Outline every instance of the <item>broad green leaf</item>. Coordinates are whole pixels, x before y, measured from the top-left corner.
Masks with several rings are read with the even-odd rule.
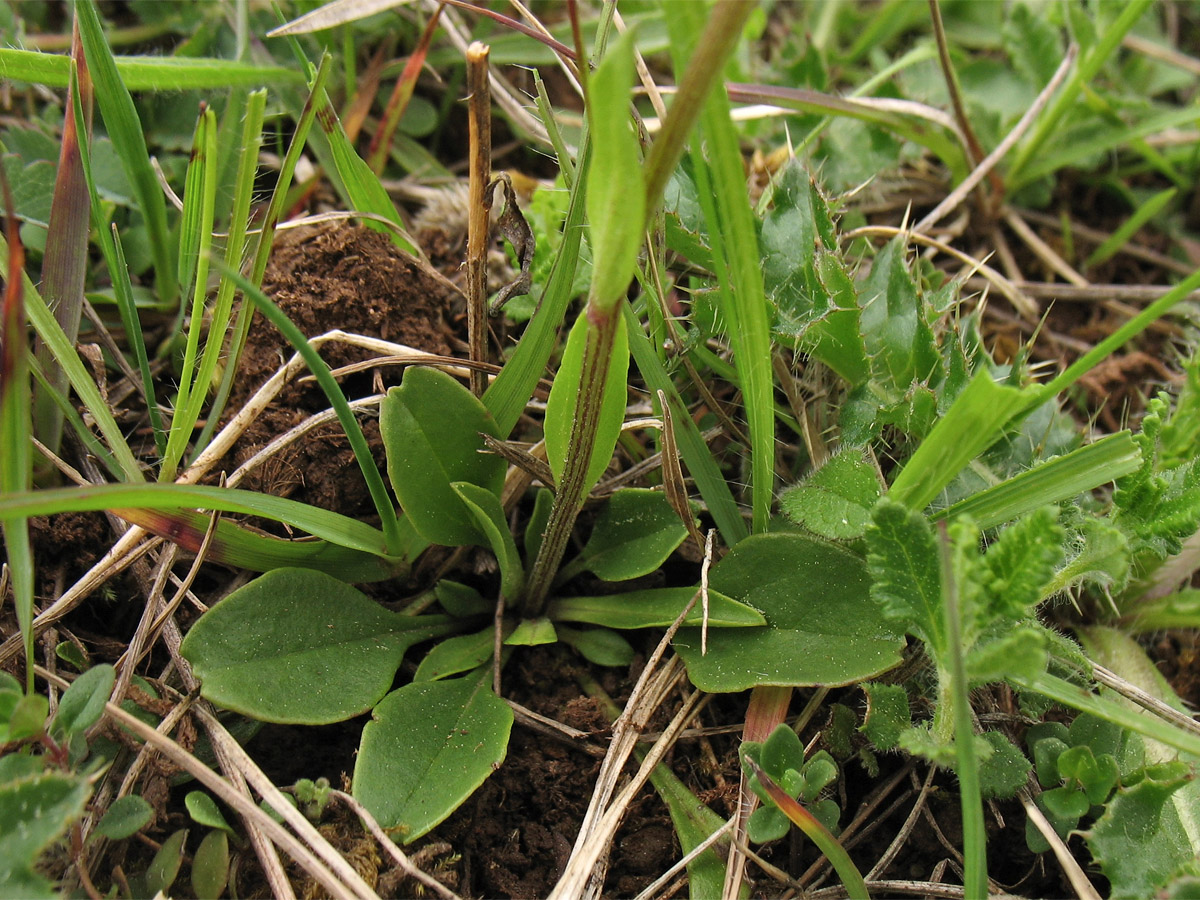
[[[44,730],[49,710],[48,698],[40,694],[26,694],[18,698],[8,717],[6,741],[17,741],[40,735]]]
[[[607,581],[621,581],[640,577],[658,569],[687,536],[687,531],[662,492],[644,489],[625,489],[615,493],[600,511],[587,542],[578,556],[569,565],[559,580],[563,580],[580,571],[587,570]]]
[[[38,857],[82,815],[92,789],[88,779],[65,774],[51,773],[13,781],[0,785],[0,896],[7,898],[50,898],[58,896],[49,881],[34,870]]]
[[[847,540],[861,537],[870,523],[870,512],[879,498],[881,489],[875,469],[859,452],[847,450],[836,455],[799,484],[783,492],[780,497],[781,510],[790,518],[821,537],[833,540]]]
[[[373,710],[372,719],[364,728],[353,777],[353,793],[383,825],[405,844],[426,833],[457,808],[504,759],[513,718],[511,708],[491,692],[491,670],[457,679],[409,684],[391,693]]]
[[[586,187],[586,209],[590,227],[589,238],[593,253],[593,279],[590,287],[588,307],[612,315],[632,279],[645,228],[646,200],[638,142],[630,117],[631,90],[633,79],[633,33],[627,31],[610,49],[589,81],[587,112],[593,141],[591,168]]]
[[[385,610],[357,590],[328,575],[304,569],[276,569],[235,591],[195,622],[182,644],[182,651],[203,683],[203,696],[217,704],[258,719],[284,723],[323,724],[342,720],[366,711],[387,692],[408,646],[455,631],[456,621],[444,616],[407,617]]]
[[[413,678],[413,682],[433,681],[470,671],[478,668],[493,658],[495,647],[495,630],[493,626],[476,633],[452,636],[435,645],[422,659]]]
[[[514,599],[519,597],[524,587],[524,572],[521,559],[499,498],[496,493],[468,482],[453,482],[451,486],[473,517],[476,525],[485,536],[499,564],[501,572],[501,592],[506,599]]]
[[[150,823],[154,815],[154,811],[150,804],[140,795],[130,794],[119,798],[110,806],[96,827],[93,833],[114,841],[127,839]]]
[[[860,558],[833,545],[796,534],[755,535],[735,547],[710,573],[710,588],[761,610],[767,621],[767,627],[709,631],[707,655],[702,655],[699,629],[682,629],[675,642],[694,684],[704,690],[727,693],[761,685],[840,685],[865,680],[898,664],[904,641],[870,598],[867,568]]]
[[[548,606],[549,617],[555,621],[583,622],[621,629],[664,627],[671,625],[696,594],[699,588],[682,587],[640,590],[617,594],[589,597],[581,596],[553,599]],[[709,589],[709,625],[716,628],[761,626],[767,620],[749,604],[736,601],[718,591]],[[702,602],[699,598],[684,622],[699,626],[703,620]]]
[[[576,420],[585,352],[591,330],[586,309],[579,316],[571,330],[548,400],[544,428],[548,462],[557,482],[561,482],[572,431]],[[584,489],[589,490],[597,483],[609,464],[624,419],[629,355],[626,327],[623,321],[618,323],[603,389],[603,397],[598,410],[598,427],[593,445]]]
[[[482,536],[473,516],[451,486],[453,482],[468,482],[500,495],[506,466],[500,457],[480,454],[483,444],[479,433],[500,437],[490,413],[464,386],[442,371],[423,367],[412,367],[407,370],[400,387],[390,389],[381,406],[381,431],[387,452],[388,477],[403,509],[421,536],[434,543],[452,546],[481,543]]]
[[[69,739],[72,735],[84,732],[99,720],[102,715],[115,681],[115,671],[110,665],[98,665],[81,674],[62,696],[52,726],[56,733]]]
[[[556,629],[559,640],[572,647],[591,663],[603,666],[627,666],[633,661],[635,654],[634,648],[620,633],[606,628],[576,629],[557,624]]]

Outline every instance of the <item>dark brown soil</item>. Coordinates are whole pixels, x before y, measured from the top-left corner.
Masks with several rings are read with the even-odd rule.
[[[316,337],[332,329],[379,338],[431,353],[448,354],[453,347],[445,317],[449,298],[445,287],[423,272],[394,246],[386,235],[358,225],[337,223],[284,230],[276,241],[262,287],[307,337]],[[355,516],[370,514],[369,496],[340,425],[333,423],[317,428],[247,477],[241,487],[299,499],[309,504]],[[240,439],[233,460],[239,466],[269,441],[331,405],[318,385],[311,381],[290,384]],[[279,332],[256,313],[241,360],[234,394],[227,409],[235,412],[294,352]],[[342,379],[343,392],[351,399],[369,394],[380,387],[399,383],[401,368],[382,367]],[[377,355],[332,341],[321,348],[322,357],[333,369]],[[383,464],[375,419],[361,419],[368,438],[377,452],[377,464]]]

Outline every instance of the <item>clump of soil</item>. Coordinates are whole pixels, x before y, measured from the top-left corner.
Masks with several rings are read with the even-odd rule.
[[[434,354],[451,354],[453,338],[445,319],[451,292],[402,253],[386,235],[363,226],[338,223],[285,230],[277,237],[262,288],[310,339],[333,328],[382,339]],[[352,516],[370,513],[369,494],[354,464],[353,453],[337,422],[317,428],[248,475],[241,487],[293,498]],[[234,463],[238,466],[271,440],[331,405],[319,387],[312,382],[290,384],[248,429],[235,450]],[[292,355],[293,349],[275,328],[256,313],[240,363],[235,391],[228,408],[233,413]],[[400,368],[382,367],[342,379],[343,390],[351,400],[400,381]],[[332,341],[321,346],[321,355],[333,369],[372,357],[371,352]],[[362,422],[379,464],[384,464],[375,420]]]

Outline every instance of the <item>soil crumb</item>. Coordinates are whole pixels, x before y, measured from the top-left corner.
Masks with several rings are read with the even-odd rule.
[[[286,230],[277,237],[262,288],[308,338],[336,329],[382,339],[445,356],[452,352],[451,331],[445,321],[451,292],[400,252],[386,235],[363,226],[339,222]],[[291,498],[353,516],[370,512],[369,494],[354,462],[353,453],[337,422],[313,430],[249,474],[240,486]],[[239,466],[271,440],[331,405],[319,387],[311,381],[289,385],[241,438],[235,450],[233,463]],[[280,333],[256,312],[240,363],[235,391],[228,408],[232,415],[294,352]],[[382,367],[341,379],[342,388],[349,399],[366,396],[379,388],[399,383],[402,368]],[[332,341],[321,346],[321,355],[333,369],[370,358],[373,353]],[[379,465],[384,464],[376,420],[362,421]]]

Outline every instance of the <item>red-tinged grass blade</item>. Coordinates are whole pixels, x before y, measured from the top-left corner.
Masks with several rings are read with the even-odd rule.
[[[383,119],[370,144],[367,157],[368,166],[377,175],[382,172],[394,132],[413,94],[416,82],[422,68],[439,21],[442,7],[438,5],[426,26],[416,47],[406,63],[386,107]]]
[[[287,540],[252,531],[222,518],[218,523],[205,555],[206,561],[262,572],[284,567],[299,567],[317,570],[337,577],[349,583],[370,582],[406,576],[410,566],[406,559],[384,556],[318,539]],[[210,519],[207,515],[189,510],[169,512],[144,509],[117,508],[110,511],[127,521],[175,543],[186,551],[197,553],[202,545]]]
[[[742,757],[771,799],[782,812],[813,841],[833,866],[850,897],[856,900],[866,900],[870,896],[863,878],[845,850],[832,833],[797,801],[780,788],[750,756]]]
[[[28,489],[31,483],[30,408],[26,328],[23,291],[24,250],[19,238],[15,208],[7,179],[0,170],[7,219],[8,275],[0,318],[0,491],[6,494]],[[34,570],[26,515],[0,516],[13,588],[18,622],[24,641],[27,692],[32,693],[34,686],[33,634]]]
[[[51,205],[42,271],[42,294],[69,340],[74,343],[78,334],[87,266],[88,239],[91,222],[90,198],[84,174],[78,125],[90,132],[92,118],[93,92],[76,21],[73,31],[72,50],[78,76],[70,83],[59,162]],[[40,440],[56,453],[61,441],[63,418],[52,396],[39,387],[34,394],[34,429]],[[60,392],[66,390],[67,376],[43,341],[35,344],[36,355],[48,380]],[[78,124],[73,113],[77,97],[83,112],[83,122]]]

